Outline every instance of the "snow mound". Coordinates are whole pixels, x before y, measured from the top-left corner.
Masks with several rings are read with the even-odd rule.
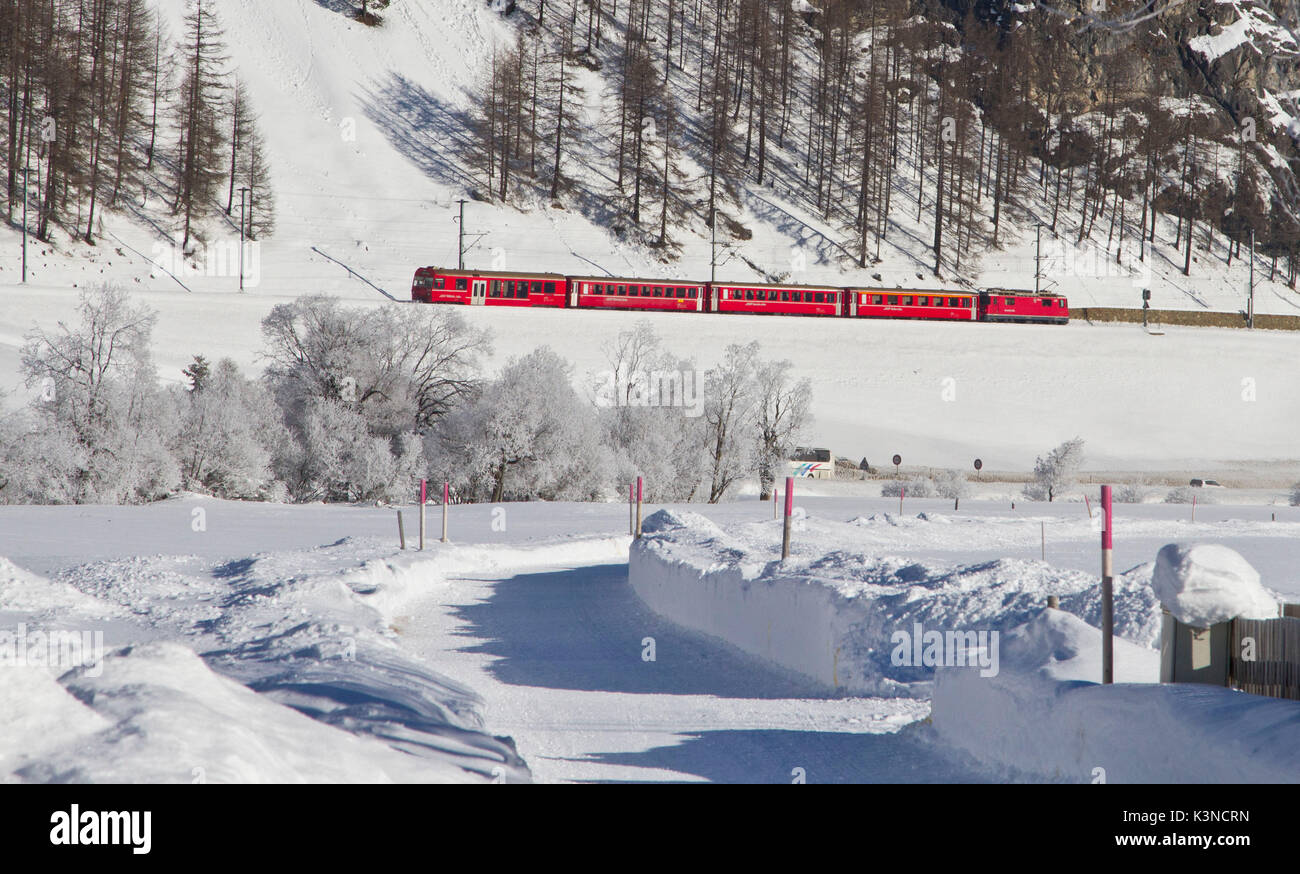
[[[1175,544],[1167,544],[1159,551],[1152,579],[1153,590],[1165,608],[1184,624],[1202,628],[1235,618],[1262,619],[1277,618],[1278,612],[1277,601],[1261,586],[1259,573],[1237,552],[1220,544]]]
[[[690,530],[695,537],[703,538],[723,537],[722,529],[702,515],[688,511],[677,511],[666,509],[661,509],[642,520],[642,534],[656,534],[676,530]]]
[[[41,711],[52,717],[73,711],[78,720],[77,733],[55,749],[40,752],[14,772],[19,779],[40,782],[276,782],[478,782],[478,778],[448,761],[410,756],[376,740],[332,727],[280,704],[212,671],[196,653],[179,643],[160,642],[120,649],[108,656],[102,675],[92,677],[86,670],[72,670],[61,679],[71,696],[43,696]],[[101,726],[100,730],[86,735],[86,729]],[[78,699],[90,712],[76,706]]]
[[[1059,681],[1082,681],[1095,682],[1100,679],[1101,653],[1101,635],[1098,629],[1067,611],[1047,609],[1026,623],[1007,632],[1002,640],[1001,663],[1007,669],[1024,673],[1035,673]],[[1114,642],[1114,662],[1117,682],[1155,683],[1159,676],[1159,653],[1118,637]]]

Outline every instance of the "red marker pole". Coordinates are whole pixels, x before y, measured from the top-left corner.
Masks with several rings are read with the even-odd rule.
[[[780,491],[779,487],[774,486],[772,498],[773,508],[773,516],[774,520],[778,518],[778,514]]]
[[[442,532],[441,542],[448,542],[448,527],[449,481],[444,481],[443,503]]]
[[[643,478],[639,475],[636,480],[636,501],[635,516],[634,537],[638,538],[641,536],[642,520]]]
[[[1194,524],[1195,518],[1196,501],[1196,497],[1194,494],[1193,496],[1191,508],[1191,520]]]
[[[1085,502],[1089,518],[1092,519],[1092,514],[1089,497],[1085,494]]]
[[[901,486],[900,489],[899,514],[902,515],[903,509],[903,504],[905,493],[905,486]]]
[[[421,478],[420,485],[419,518],[419,549],[423,551],[425,544],[426,522],[426,513],[427,481]]]
[[[785,486],[785,498],[783,528],[782,553],[782,560],[788,558],[790,545],[791,519],[793,507],[793,478],[787,476]]]
[[[1112,527],[1113,516],[1111,486],[1104,484],[1101,488],[1101,508],[1104,516],[1101,542],[1102,556],[1102,684],[1113,684],[1113,640],[1114,618],[1112,549],[1113,544]]]

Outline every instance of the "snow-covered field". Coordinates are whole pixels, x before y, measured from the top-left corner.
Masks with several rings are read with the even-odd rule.
[[[0,769],[8,780],[271,781],[393,780],[690,781],[789,782],[800,768],[809,782],[1047,780],[1039,762],[1008,763],[1006,749],[978,741],[991,723],[961,744],[926,722],[934,672],[924,667],[895,667],[868,652],[889,627],[1005,630],[1040,616],[1049,593],[1082,620],[1064,631],[1080,654],[1065,680],[1087,679],[1097,665],[1081,642],[1096,619],[1097,535],[1081,505],[966,501],[959,513],[937,501],[909,501],[902,516],[890,498],[798,498],[792,563],[779,569],[779,528],[765,502],[678,506],[647,518],[647,537],[629,553],[626,506],[618,504],[516,504],[453,507],[450,544],[429,543],[426,552],[399,551],[393,508],[240,504],[189,496],[142,507],[3,507],[0,519],[0,630],[28,643],[57,630],[101,636],[104,658],[88,663],[0,665],[4,728]],[[1241,554],[1280,599],[1300,600],[1296,556],[1300,511],[1216,504],[1190,523],[1181,507],[1116,507],[1118,667],[1120,680],[1154,682],[1152,563],[1161,544],[1173,541],[1222,542]],[[654,575],[652,556],[713,569],[716,590],[737,586],[725,611],[682,598],[667,607],[648,585],[686,586],[688,576]],[[827,631],[799,620],[821,616],[844,645],[826,678],[797,663]],[[1255,709],[1271,719],[1264,741],[1294,743],[1297,705],[1278,701]],[[758,615],[774,620],[767,652],[734,633],[736,621]],[[1005,640],[1000,675],[1006,684],[1028,665]],[[1112,768],[1113,782],[1151,774]],[[1175,700],[1160,712],[1186,715]],[[1210,770],[1186,779],[1217,779]]]

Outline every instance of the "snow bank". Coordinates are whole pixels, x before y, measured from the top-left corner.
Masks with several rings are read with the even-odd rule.
[[[1120,640],[1115,641],[1115,686],[1094,683],[1100,663],[1101,631],[1062,611],[1049,610],[1003,637],[1001,670],[995,678],[968,671],[941,669],[935,679],[931,721],[942,742],[1015,779],[1072,782],[1294,782],[1300,778],[1300,707],[1293,703],[1200,684],[1161,685],[1151,682],[1158,673],[1158,654]]]
[[[1278,617],[1278,604],[1260,583],[1260,576],[1240,554],[1228,547],[1217,544],[1174,544],[1160,548],[1152,578],[1153,590],[1165,608],[1181,622],[1201,629],[1234,618],[1269,619]]]
[[[333,728],[263,696],[212,671],[196,653],[179,644],[162,642],[122,649],[108,656],[102,676],[75,669],[57,681],[27,669],[18,684],[8,677],[0,689],[36,691],[19,709],[30,729],[53,728],[57,732],[49,740],[33,737],[34,731],[3,735],[0,759],[17,779],[41,782],[210,782],[219,783],[384,782],[468,782],[474,777],[450,761],[409,756],[378,741]]]
[[[648,518],[630,553],[629,576],[632,587],[650,608],[681,625],[719,637],[749,653],[770,660],[823,686],[866,695],[927,695],[937,664],[954,661],[953,642],[974,642],[988,661],[997,658],[995,635],[1024,623],[1042,611],[1050,594],[1060,597],[1062,609],[1099,622],[1100,602],[1096,577],[1034,561],[1005,559],[957,566],[919,562],[855,550],[863,524],[908,525],[923,538],[925,526],[941,526],[945,531],[960,524],[944,516],[830,522],[805,515],[789,561],[779,561],[780,525],[775,520],[729,526],[726,530],[693,513],[662,510]],[[1119,635],[1149,649],[1158,641],[1160,613],[1149,583],[1151,566],[1147,563],[1116,579],[1116,628]],[[931,654],[924,642],[934,632],[942,636],[944,648]],[[997,664],[983,663],[980,670],[996,672]],[[1158,664],[1149,679],[1158,679]]]

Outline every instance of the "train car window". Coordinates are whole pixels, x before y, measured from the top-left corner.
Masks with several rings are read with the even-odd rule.
[[[918,299],[918,304],[921,306],[929,306],[929,296],[920,296]]]
[[[663,297],[663,286],[654,286],[653,297]]]
[[[1015,302],[1014,298],[1006,297],[1008,298],[1004,298],[1004,305],[1009,306],[1014,306]]]
[[[881,305],[883,301],[883,295],[872,295],[871,303],[874,305]]]
[[[888,296],[888,301],[889,305],[898,305],[898,296],[894,295]]]
[[[963,298],[961,304],[963,308],[971,308],[972,302],[972,298]]]
[[[434,287],[440,289],[444,289],[445,285],[445,281],[443,277],[436,277],[434,280]]]
[[[627,287],[624,285],[617,285],[617,295],[627,295]]]
[[[1063,308],[1066,305],[1064,300],[1059,300],[1058,302],[1058,306]]]
[[[533,281],[531,284],[531,293],[538,294],[542,293],[542,282],[538,281]]]
[[[687,294],[688,298],[693,299],[697,298],[697,289],[693,288],[687,288]]]
[[[462,290],[462,291],[467,289],[467,279],[464,277],[457,277],[455,280],[455,289],[458,290]]]
[[[556,287],[554,282],[547,281],[543,283],[544,293],[549,294],[555,293]]]
[[[490,285],[490,297],[501,297],[501,288],[502,282],[499,280],[491,280]]]
[[[825,297],[824,293],[820,292],[816,292],[814,295],[814,302],[819,303],[825,303]]]
[[[676,287],[669,290],[675,297],[680,299],[685,297],[685,288],[681,287]]]
[[[516,285],[515,281],[505,281],[505,297],[512,298],[516,296]]]
[[[913,296],[904,296],[902,301],[903,305],[909,306],[913,304]]]

